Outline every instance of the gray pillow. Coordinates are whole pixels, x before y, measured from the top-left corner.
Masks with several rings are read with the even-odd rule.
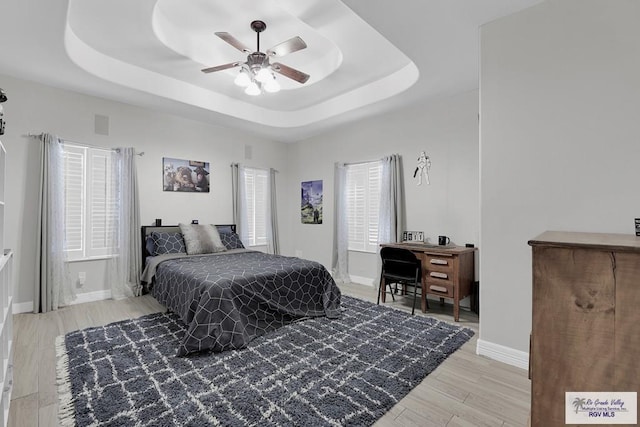
[[[222,232],[218,229],[221,240],[223,244],[228,250],[235,249],[243,249],[245,248],[243,244],[238,235],[234,232]]]
[[[226,248],[222,242],[219,234],[216,228],[212,225],[198,224],[184,224],[180,223],[179,225],[185,242],[187,254],[191,255],[213,253],[226,251]]]
[[[145,244],[146,250],[149,256],[154,256],[156,255],[155,244],[153,239],[150,234],[146,237]]]
[[[220,234],[221,235],[227,233],[232,233],[233,231],[230,225],[219,225],[215,227],[217,228],[217,229]]]
[[[149,252],[155,255],[178,253],[186,253],[185,246],[182,234],[179,232],[154,232],[151,233],[154,246],[154,252]]]

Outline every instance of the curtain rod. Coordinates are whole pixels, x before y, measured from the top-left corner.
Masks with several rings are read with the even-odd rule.
[[[356,165],[368,163],[378,162],[383,160],[384,158],[389,156],[385,156],[382,158],[372,160],[368,160],[355,162],[346,162],[342,163],[346,166],[351,165]],[[395,155],[397,154],[393,154],[391,155]]]
[[[342,163],[346,166],[351,165],[356,165],[368,163],[378,162],[382,159],[376,159],[374,160],[369,160],[354,162],[346,162]]]
[[[239,163],[231,163],[230,165],[231,167],[236,166],[241,166],[244,168],[254,169],[258,170],[269,171],[272,169],[275,171],[273,172],[279,173],[279,170],[273,168],[264,168],[249,166],[244,166]]]
[[[59,138],[68,143],[75,144],[80,146],[87,147],[96,148],[104,150],[112,150],[118,152],[120,151],[119,148],[113,148],[103,147],[85,143],[70,140],[63,138]],[[42,137],[43,133],[30,133],[26,135],[27,137],[40,138]],[[143,152],[136,152],[136,155],[141,156],[142,156],[146,153]]]

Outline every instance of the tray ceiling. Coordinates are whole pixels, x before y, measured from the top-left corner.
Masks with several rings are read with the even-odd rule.
[[[482,24],[536,4],[541,0],[438,0],[387,2],[352,0],[233,0],[136,0],[35,0],[1,1],[2,23],[0,27],[0,73],[52,86],[215,124],[238,128],[270,139],[287,142],[299,141],[345,123],[478,88],[479,28]],[[307,42],[308,48],[283,57],[277,61],[310,74],[311,78],[304,86],[278,75],[283,91],[251,98],[233,84],[234,70],[205,74],[200,69],[235,61],[244,61],[246,56],[214,35],[218,31],[227,31],[247,46],[254,47],[256,37],[249,24],[256,19],[265,20],[268,29],[260,35],[261,51],[297,35]]]

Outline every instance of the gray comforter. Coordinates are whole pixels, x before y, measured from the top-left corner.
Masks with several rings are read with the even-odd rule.
[[[186,256],[165,260],[157,265],[152,293],[159,302],[180,316],[188,328],[178,350],[179,356],[204,350],[222,351],[243,348],[253,339],[300,318],[326,316],[330,318],[338,318],[340,311],[340,291],[327,270],[319,263],[303,259],[273,255],[250,251],[234,251],[229,253],[194,256]]]

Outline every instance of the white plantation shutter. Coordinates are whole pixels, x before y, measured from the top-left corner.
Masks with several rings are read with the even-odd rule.
[[[260,169],[245,168],[244,170],[247,219],[247,230],[246,232],[249,246],[258,246],[267,244],[267,209],[268,205],[267,194],[269,175],[269,171]]]
[[[367,250],[375,252],[377,248],[378,242],[379,207],[380,204],[381,178],[381,162],[375,162],[375,164],[371,165],[368,169],[367,218]]]
[[[113,230],[117,226],[116,203],[112,186],[111,173],[111,162],[113,153],[108,150],[64,144],[65,174],[65,245],[68,259],[81,259],[107,256],[111,254]]]
[[[64,164],[65,170],[64,177],[65,211],[65,249],[69,259],[82,258],[84,250],[84,219],[85,181],[84,177],[85,173],[85,156],[84,149],[65,145],[64,150]]]
[[[366,199],[365,191],[366,185],[365,164],[360,165],[353,165],[347,166],[346,178],[347,186],[346,196],[347,200],[347,212],[348,232],[349,250],[365,250],[365,239]]]
[[[380,181],[381,163],[377,161],[346,166],[346,185],[347,213],[349,250],[372,252],[377,251],[379,205],[380,197]]]
[[[269,174],[268,170],[256,170],[255,191],[255,201],[256,205],[255,212],[255,245],[267,245],[267,202],[268,204],[267,193]]]
[[[255,203],[253,202],[255,198],[254,194],[255,192],[255,178],[252,170],[244,169],[245,178],[244,182],[245,186],[246,208],[247,220],[246,236],[249,241],[248,243],[251,247],[255,245]]]
[[[88,231],[88,248],[86,256],[90,257],[110,254],[117,218],[111,178],[111,167],[112,151],[96,149],[87,149],[89,158],[88,167],[88,180],[89,197],[87,225]]]

